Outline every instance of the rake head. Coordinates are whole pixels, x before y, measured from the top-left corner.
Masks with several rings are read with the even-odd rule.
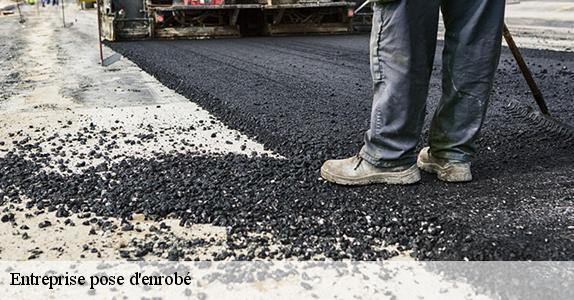
[[[541,128],[558,137],[564,138],[567,140],[574,140],[574,127],[549,115],[544,114],[538,110],[518,101],[512,100],[507,105],[507,107],[514,116],[525,119],[537,128]]]

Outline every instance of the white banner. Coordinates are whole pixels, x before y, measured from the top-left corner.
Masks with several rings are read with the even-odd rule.
[[[574,299],[572,288],[574,263],[564,262],[172,262],[88,262],[28,261],[24,262],[0,262],[1,273],[0,280],[2,299],[59,299],[73,297],[100,299],[212,299],[529,299]]]

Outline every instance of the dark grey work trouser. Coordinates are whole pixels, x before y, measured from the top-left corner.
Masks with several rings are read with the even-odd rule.
[[[415,150],[419,141],[424,120],[429,83],[433,65],[436,44],[439,10],[442,10],[446,30],[443,57],[442,97],[433,118],[429,138],[432,155],[439,158],[463,161],[468,161],[476,151],[475,141],[484,120],[489,97],[500,54],[505,5],[505,0],[400,0],[384,4],[375,4],[371,40],[371,70],[374,83],[374,96],[370,128],[365,135],[365,144],[360,154],[366,161],[381,167],[388,167],[411,164],[416,160]]]

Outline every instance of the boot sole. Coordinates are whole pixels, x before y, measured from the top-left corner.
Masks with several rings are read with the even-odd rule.
[[[386,184],[407,185],[417,183],[421,178],[420,171],[416,164],[406,170],[397,172],[384,172],[362,177],[358,178],[349,178],[332,174],[322,168],[321,171],[321,176],[326,180],[341,185],[355,186],[377,184]]]
[[[464,172],[453,170],[452,171],[452,167],[443,167],[438,164],[426,161],[423,161],[420,156],[417,161],[417,166],[422,170],[429,173],[437,174],[438,179],[442,181],[454,183],[461,183],[468,182],[472,181],[472,174],[468,174],[468,172]]]

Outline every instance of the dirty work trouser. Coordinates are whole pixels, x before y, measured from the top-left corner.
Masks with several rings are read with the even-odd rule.
[[[446,30],[443,57],[442,97],[432,120],[429,140],[432,155],[439,158],[464,161],[468,161],[476,151],[475,141],[484,119],[495,72],[497,68],[500,54],[505,4],[504,0],[399,0],[374,5],[373,28],[371,36],[371,71],[374,83],[374,95],[370,128],[365,135],[365,144],[359,155],[367,161],[380,167],[390,167],[415,163],[416,157],[415,149],[419,141],[424,121],[429,82],[433,66],[438,26],[439,6],[441,10]]]

